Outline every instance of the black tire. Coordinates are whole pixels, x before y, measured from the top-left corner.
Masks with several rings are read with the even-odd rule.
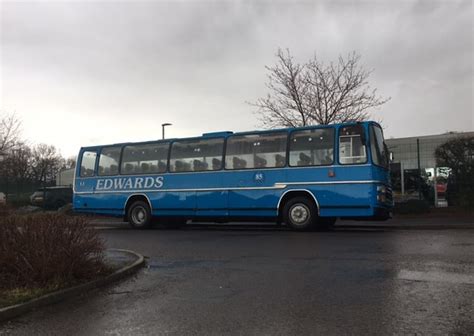
[[[130,225],[135,229],[147,229],[151,227],[152,223],[152,218],[151,211],[149,206],[147,202],[141,201],[134,201],[128,209],[127,214],[127,218]]]
[[[286,202],[283,208],[283,217],[285,222],[292,230],[299,231],[307,231],[313,229],[318,218],[318,214],[316,206],[312,200],[306,197],[295,197]]]

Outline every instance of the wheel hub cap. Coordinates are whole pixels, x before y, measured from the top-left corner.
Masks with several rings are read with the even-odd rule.
[[[132,218],[135,224],[142,225],[146,220],[146,214],[145,209],[141,208],[142,207],[138,207],[134,209],[132,214]]]
[[[309,209],[304,205],[299,204],[292,207],[290,212],[290,216],[292,221],[297,224],[301,224],[307,221],[307,220],[309,216]]]

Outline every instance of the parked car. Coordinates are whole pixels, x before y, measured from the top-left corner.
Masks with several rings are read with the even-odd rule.
[[[30,197],[30,201],[32,205],[39,206],[46,209],[57,209],[69,203],[72,203],[73,192],[71,187],[64,187],[48,187],[39,189],[33,193]]]
[[[2,192],[0,192],[0,206],[2,206],[6,205],[6,195]]]

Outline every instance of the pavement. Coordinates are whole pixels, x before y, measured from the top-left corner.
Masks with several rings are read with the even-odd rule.
[[[466,225],[467,228],[455,228],[447,230],[425,229],[408,230],[369,226],[368,222],[338,228],[332,232],[293,233],[284,227],[236,225],[229,226],[193,225],[181,230],[156,230],[137,231],[121,226],[96,226],[109,247],[131,249],[148,257],[148,266],[135,277],[103,291],[41,309],[0,325],[0,335],[320,335],[383,335],[387,334],[456,335],[474,335],[474,232],[467,223],[457,223],[454,219],[450,225]]]

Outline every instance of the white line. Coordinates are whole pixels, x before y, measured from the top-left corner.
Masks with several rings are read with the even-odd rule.
[[[374,180],[360,180],[352,181],[332,181],[310,182],[276,182],[273,186],[263,187],[234,187],[212,188],[204,188],[182,189],[153,189],[131,190],[107,190],[80,192],[75,191],[74,194],[92,194],[115,193],[132,193],[155,192],[196,192],[219,191],[244,190],[264,190],[283,189],[290,185],[292,186],[297,185],[321,185],[344,184],[368,184],[383,183],[382,181]]]

